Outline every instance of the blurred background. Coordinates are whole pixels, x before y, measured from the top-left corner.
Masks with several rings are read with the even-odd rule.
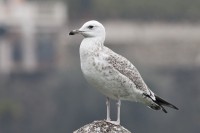
[[[83,77],[80,67],[79,50],[79,46],[83,37],[79,36],[68,36],[69,30],[80,28],[84,22],[94,19],[100,21],[105,27],[107,32],[106,45],[107,46],[128,59],[137,67],[149,87],[156,93],[181,109],[178,111],[168,109],[168,115],[160,111],[154,111],[139,103],[122,102],[121,124],[134,133],[170,133],[168,132],[195,133],[200,132],[200,7],[200,0],[194,0],[118,0],[21,0],[0,0],[0,133],[69,133],[92,121],[106,118],[106,114],[105,97],[90,86]],[[116,119],[116,110],[115,101],[112,104],[112,119]]]

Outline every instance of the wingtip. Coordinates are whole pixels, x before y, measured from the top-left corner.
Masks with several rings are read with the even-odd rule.
[[[158,105],[163,106],[161,105],[165,106],[178,110],[179,110],[178,107],[177,107],[170,103],[157,96],[156,97],[156,101],[155,101]]]
[[[172,104],[172,108],[178,110],[179,110],[179,108],[173,105]]]
[[[164,113],[168,113],[166,109],[162,106],[161,105],[162,110]]]

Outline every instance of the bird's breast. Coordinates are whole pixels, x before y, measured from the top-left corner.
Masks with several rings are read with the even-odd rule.
[[[89,83],[105,95],[113,99],[129,99],[133,97],[133,96],[129,95],[133,93],[132,87],[133,89],[134,85],[128,78],[122,77],[122,75],[117,72],[113,67],[105,62],[103,61],[105,60],[101,59],[103,57],[93,56],[89,56],[83,61],[82,59],[81,64],[81,68],[84,75],[84,76]]]

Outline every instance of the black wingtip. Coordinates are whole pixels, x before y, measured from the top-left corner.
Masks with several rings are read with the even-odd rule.
[[[179,110],[179,108],[171,104],[171,106],[170,104],[171,108],[178,110]]]
[[[161,108],[164,113],[168,113],[165,108],[161,105],[160,106]]]
[[[162,104],[163,106],[166,106],[174,109],[179,110],[178,107],[175,106],[172,104],[162,99],[163,99],[157,96],[155,96],[156,97],[156,101],[155,101],[158,105],[160,105],[162,109],[164,109],[163,111],[165,112],[166,110],[164,109],[164,107],[162,107]],[[165,110],[165,111],[164,110]]]

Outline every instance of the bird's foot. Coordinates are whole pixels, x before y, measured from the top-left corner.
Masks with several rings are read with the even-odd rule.
[[[106,122],[116,125],[120,125],[120,123],[121,122],[117,121],[106,120]]]

